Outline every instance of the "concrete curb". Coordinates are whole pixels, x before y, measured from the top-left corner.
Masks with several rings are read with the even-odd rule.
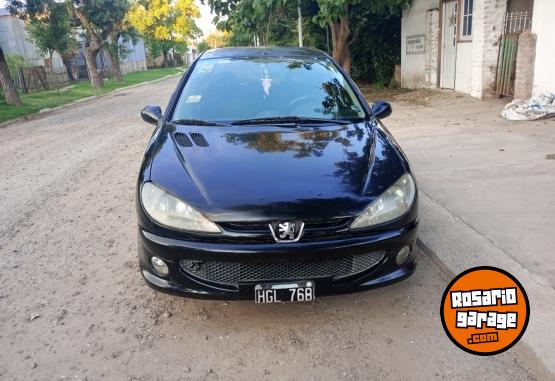
[[[517,277],[527,292],[531,307],[529,324],[526,332],[518,344],[509,351],[514,351],[522,365],[530,369],[538,379],[547,380],[555,380],[555,331],[552,326],[555,321],[555,291],[545,279],[530,272],[506,253],[500,249],[490,240],[475,230],[462,219],[454,215],[424,192],[420,191],[420,209],[421,221],[418,245],[425,255],[429,256],[444,272],[452,277],[471,267],[486,265],[502,268]]]
[[[182,72],[165,76],[160,78],[131,85],[123,87],[117,89],[101,95],[95,95],[84,98],[81,98],[66,104],[52,108],[48,108],[42,109],[34,113],[1,123],[0,124],[0,129],[19,122],[26,121],[35,120],[51,114],[57,111],[74,106],[88,103],[97,99],[109,96],[122,91],[127,90],[149,84],[153,84],[175,77],[183,75],[184,71]]]

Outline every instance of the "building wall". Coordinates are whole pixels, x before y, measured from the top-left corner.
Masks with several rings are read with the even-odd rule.
[[[535,0],[534,4],[532,30],[537,36],[535,65],[534,66],[534,82],[533,93],[536,95],[542,92],[555,92],[555,23],[553,20],[555,13],[555,0]]]
[[[25,25],[23,21],[15,16],[9,14],[6,9],[0,9],[0,43],[6,55],[19,55],[23,57],[27,65],[34,66],[44,65],[44,56],[36,48],[34,44],[29,41],[29,36],[25,29]],[[63,68],[63,64],[60,55],[54,52],[53,57],[53,69],[60,72]]]
[[[136,43],[129,41],[125,42],[120,39],[119,43],[125,45],[130,52],[122,61],[120,65],[123,74],[139,71],[147,70],[146,51],[143,39],[138,39]]]
[[[427,22],[433,22],[434,16],[428,15],[428,11],[438,8],[438,0],[416,0],[411,7],[403,11],[401,40],[401,86],[407,88],[421,88],[436,82],[437,80],[433,81],[433,74],[426,75],[426,56],[428,53],[428,70],[433,70],[437,65],[437,57],[434,65],[433,61],[433,50],[437,48],[437,41],[435,47],[433,47],[433,42],[428,40],[433,36],[432,29],[427,27]],[[436,70],[436,77],[437,79],[437,67]]]
[[[437,87],[439,79],[438,75],[439,67],[439,49],[440,27],[440,23],[439,19],[440,15],[439,8],[434,8],[426,10],[426,31],[425,70],[425,87]]]
[[[534,83],[534,71],[536,51],[536,35],[528,30],[519,35],[518,44],[515,81],[515,88],[514,99],[527,99],[531,97]]]
[[[498,56],[499,42],[499,38],[501,35],[504,17],[507,9],[507,0],[485,0],[474,2],[472,69],[471,95],[479,98],[483,98],[494,95],[494,90]]]

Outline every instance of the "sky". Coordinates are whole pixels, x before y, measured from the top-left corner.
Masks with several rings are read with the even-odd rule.
[[[210,6],[201,4],[200,0],[195,0],[195,2],[198,6],[201,12],[201,17],[195,22],[203,32],[204,36],[206,36],[211,33],[215,31],[215,25],[212,24],[212,20],[214,16],[210,12]]]
[[[204,36],[206,36],[212,32],[215,31],[215,27],[212,23],[213,16],[210,12],[210,7],[207,5],[203,5],[200,0],[195,0],[195,2],[198,6],[201,12],[201,16],[196,22],[197,24],[203,32]],[[3,8],[7,6],[7,0],[0,0],[0,8]]]

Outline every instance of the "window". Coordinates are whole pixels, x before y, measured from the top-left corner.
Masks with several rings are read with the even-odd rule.
[[[329,59],[311,58],[293,58],[255,57],[253,58],[240,58],[202,59],[198,61],[183,89],[174,111],[173,119],[200,119],[210,121],[229,121],[254,118],[291,116],[336,119],[359,119],[365,117],[365,113],[354,92],[344,76]]]
[[[472,33],[473,11],[473,0],[463,0],[463,11],[462,24],[460,40],[472,40]]]

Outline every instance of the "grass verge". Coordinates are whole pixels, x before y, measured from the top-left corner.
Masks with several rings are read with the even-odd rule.
[[[175,74],[181,71],[179,68],[163,68],[131,73],[124,76],[124,80],[121,83],[114,80],[107,80],[104,87],[100,89],[96,89],[91,86],[89,81],[81,81],[72,86],[61,89],[58,94],[55,90],[45,91],[27,94],[20,94],[22,106],[8,106],[5,102],[4,98],[0,93],[0,123],[20,117],[38,112],[42,109],[56,107],[64,105],[76,100],[88,97],[101,95],[120,88],[136,84],[161,78],[168,75]]]

